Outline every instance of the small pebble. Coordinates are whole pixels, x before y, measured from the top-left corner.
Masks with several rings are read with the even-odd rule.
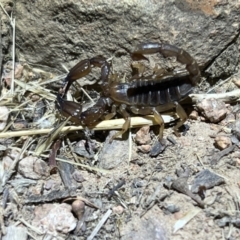
[[[140,128],[137,132],[135,137],[135,141],[139,144],[142,145],[146,145],[150,143],[151,141],[151,139],[149,131],[150,127],[148,126],[144,126]]]
[[[150,152],[151,148],[151,146],[149,145],[140,145],[142,146],[138,146],[138,150],[144,153],[146,153]]]
[[[84,214],[85,210],[85,203],[82,201],[78,199],[76,200],[72,203],[72,209],[73,213],[77,216],[78,220],[81,220]]]
[[[218,135],[217,137],[216,135],[215,141],[215,145],[218,149],[222,150],[229,147],[230,146],[232,142],[230,137],[222,135]]]
[[[240,87],[240,79],[234,79],[233,82],[237,87]]]
[[[199,115],[197,111],[195,110],[194,110],[190,113],[189,118],[193,120],[197,120]]]
[[[120,215],[124,212],[124,208],[122,206],[118,205],[119,206],[116,206],[112,208],[113,212],[114,213]]]
[[[166,142],[163,138],[162,140],[163,144],[158,141],[156,141],[152,148],[152,150],[151,150],[149,155],[152,157],[156,157],[157,156],[164,151],[167,145],[166,146]]]
[[[209,189],[219,185],[225,183],[225,179],[220,176],[212,172],[207,169],[206,169],[204,170],[203,170],[196,175],[194,180],[192,181],[191,186],[192,184],[191,191],[194,193],[198,193],[199,191],[199,187],[205,187],[205,189]]]
[[[221,101],[213,98],[209,98],[211,99],[205,99],[203,100],[199,103],[197,105],[198,110],[202,113],[204,117],[206,117],[209,121],[213,123],[217,123],[219,122],[226,117],[227,109],[224,102]]]

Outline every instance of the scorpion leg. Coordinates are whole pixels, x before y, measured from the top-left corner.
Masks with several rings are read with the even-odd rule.
[[[159,140],[163,139],[164,123],[164,121],[160,113],[154,108],[153,110],[154,118],[159,125],[160,126],[159,133]]]
[[[180,119],[179,120],[175,126],[174,127],[174,134],[175,132],[176,136],[179,136],[180,135],[178,131],[179,127],[181,127],[187,119],[187,115],[185,111],[182,107],[178,102],[175,102],[176,112],[178,115]]]
[[[117,106],[114,104],[113,104],[111,109],[111,113],[107,114],[108,115],[104,116],[104,119],[107,120],[112,119],[116,114],[116,110]]]
[[[119,136],[123,135],[130,127],[130,116],[128,112],[126,110],[126,106],[125,104],[121,104],[119,110],[120,114],[123,115],[124,119],[125,119],[125,123],[123,125],[122,130],[113,135],[113,136],[110,141],[111,141]]]

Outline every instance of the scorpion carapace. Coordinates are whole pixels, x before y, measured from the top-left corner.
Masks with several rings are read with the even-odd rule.
[[[178,121],[173,130],[177,133],[178,128],[186,121],[187,116],[184,110],[178,102],[185,98],[191,92],[193,88],[200,80],[200,71],[197,63],[187,52],[170,44],[148,43],[143,43],[138,46],[132,54],[133,59],[146,58],[142,55],[149,54],[159,53],[166,57],[176,57],[177,61],[186,65],[187,75],[178,76],[178,75],[166,77],[163,80],[162,77],[152,79],[141,77],[136,77],[129,82],[121,83],[112,80],[110,76],[110,65],[104,57],[98,56],[90,59],[86,59],[81,61],[71,69],[65,80],[63,90],[63,95],[58,94],[57,102],[59,110],[66,116],[72,116],[72,120],[78,123],[88,126],[94,125],[98,121],[104,118],[111,119],[118,112],[124,117],[125,121],[121,131],[114,135],[114,138],[124,133],[130,126],[130,116],[129,112],[140,115],[153,114],[156,121],[160,126],[159,139],[163,138],[164,122],[159,112],[175,109],[179,117]],[[97,67],[101,68],[101,85],[102,91],[101,96],[95,105],[82,112],[82,107],[79,103],[64,100],[65,95],[74,81],[89,74],[92,67]]]

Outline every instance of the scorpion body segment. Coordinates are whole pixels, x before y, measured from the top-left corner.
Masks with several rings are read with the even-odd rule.
[[[81,61],[71,69],[65,80],[63,91],[63,95],[58,94],[57,102],[59,110],[66,116],[73,116],[72,120],[87,126],[91,126],[104,117],[108,119],[114,117],[117,110],[125,118],[125,122],[121,131],[114,136],[114,138],[123,133],[130,127],[130,117],[129,112],[141,115],[154,114],[154,118],[160,126],[159,138],[161,139],[163,136],[164,123],[160,113],[161,112],[175,108],[180,119],[174,128],[176,132],[181,125],[186,121],[187,116],[182,107],[178,103],[190,94],[193,88],[200,81],[200,71],[196,62],[186,51],[168,44],[150,43],[143,43],[138,46],[132,54],[132,59],[147,59],[142,55],[159,53],[166,57],[176,57],[177,61],[186,65],[186,69],[189,74],[178,76],[179,75],[151,79],[142,77],[124,83],[120,83],[115,81],[110,81],[110,65],[105,58],[100,56],[93,58]],[[90,72],[92,67],[97,67],[101,68],[101,83],[102,93],[100,98],[95,105],[82,112],[81,104],[78,106],[76,102],[66,101],[63,98],[66,93],[73,82],[79,78],[86,76]]]
[[[176,101],[178,102],[184,99],[188,95],[192,92],[192,85],[190,80],[188,76],[184,76],[182,77],[172,77],[162,80],[163,79],[155,80],[148,80],[144,79],[134,80],[128,83],[121,83],[110,85],[110,96],[114,101],[125,104],[130,105],[152,106],[165,105]]]

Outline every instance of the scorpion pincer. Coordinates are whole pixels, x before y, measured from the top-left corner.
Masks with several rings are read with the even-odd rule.
[[[179,119],[174,128],[175,133],[178,134],[178,128],[183,125],[187,118],[187,114],[179,103],[179,102],[185,98],[192,92],[193,88],[200,80],[200,71],[197,62],[184,50],[170,44],[150,43],[144,43],[137,46],[136,50],[132,54],[132,58],[139,58],[146,54],[152,54],[159,53],[166,57],[175,57],[179,63],[186,65],[187,74],[183,75],[176,75],[164,77],[157,77],[153,78],[145,77],[135,77],[130,81],[122,83],[112,79],[110,73],[110,65],[104,57],[100,56],[89,59],[82,60],[71,69],[65,80],[62,95],[59,93],[57,97],[57,107],[64,116],[71,116],[73,121],[89,127],[102,119],[112,119],[118,111],[124,117],[125,121],[121,130],[112,137],[115,138],[128,130],[130,126],[130,112],[139,115],[144,115],[153,114],[156,121],[160,126],[159,135],[160,141],[163,137],[164,122],[160,112],[173,109],[178,113]],[[74,81],[89,74],[93,67],[97,67],[101,68],[101,85],[102,93],[96,104],[82,112],[82,105],[76,102],[64,100],[64,97]]]

